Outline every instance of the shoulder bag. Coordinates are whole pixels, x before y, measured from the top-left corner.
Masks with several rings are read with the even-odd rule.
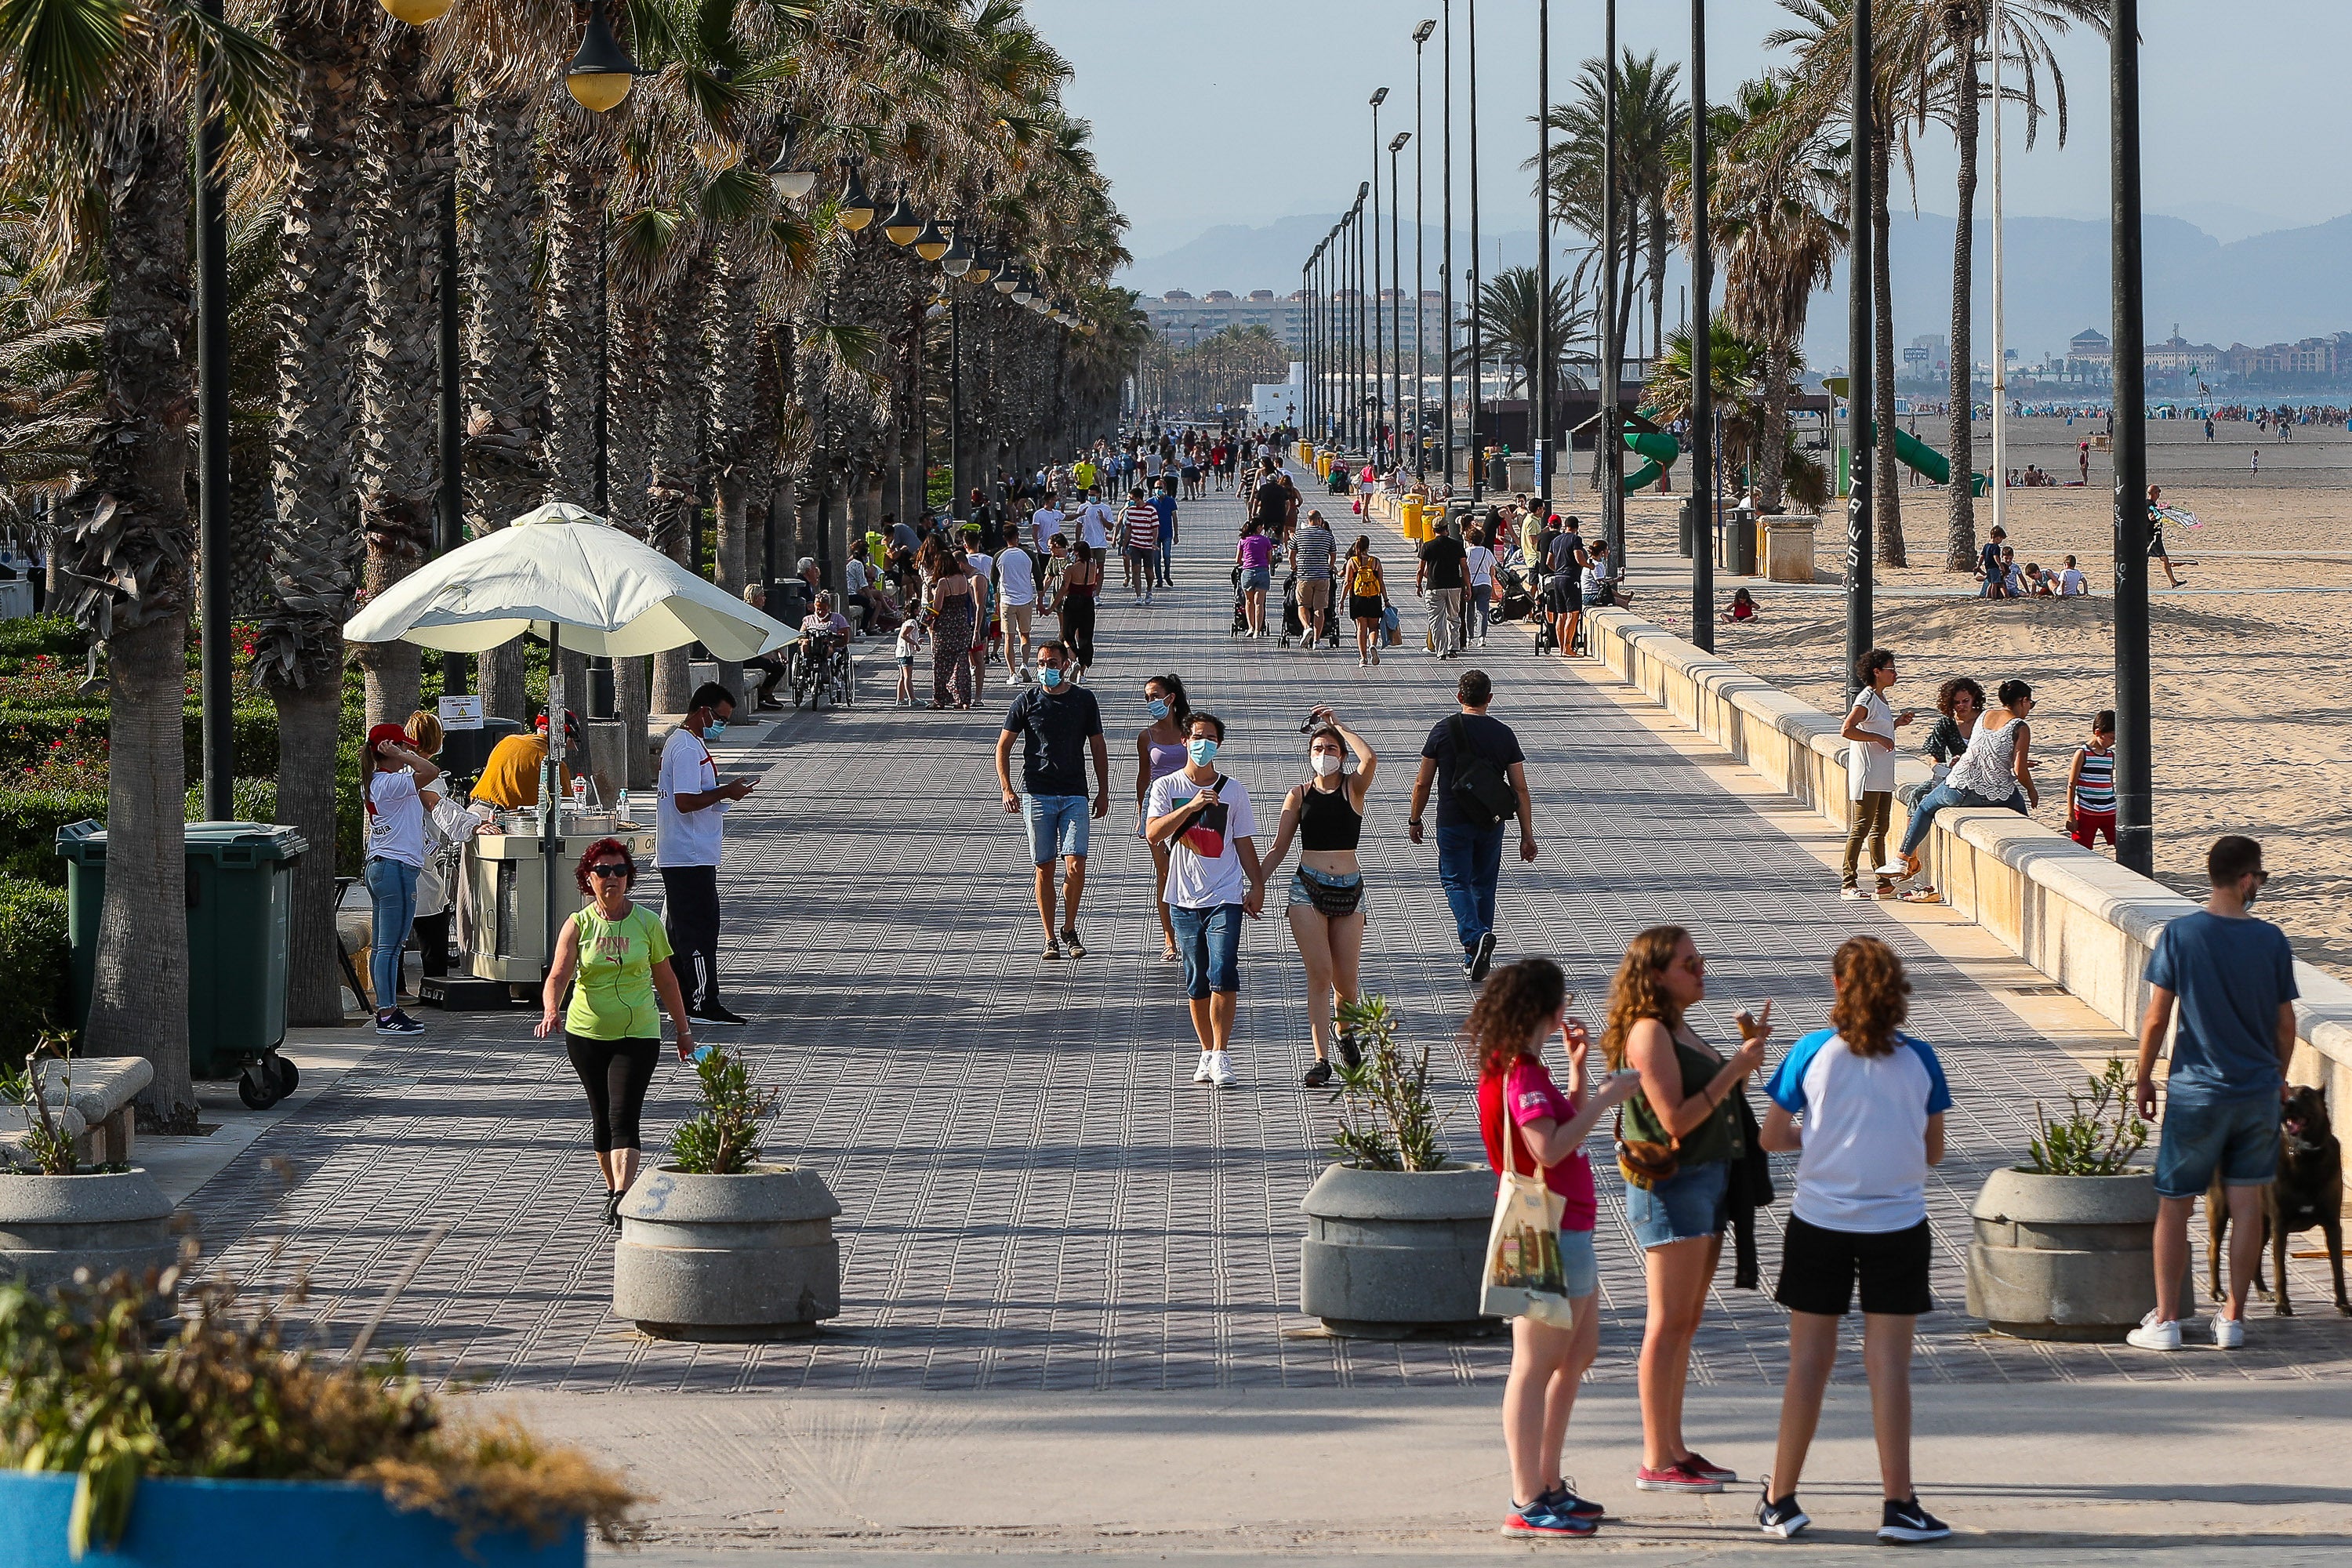
[[[1454,807],[1472,826],[1483,829],[1496,826],[1517,814],[1517,795],[1502,768],[1470,747],[1461,714],[1450,717],[1448,724],[1454,753],[1454,779],[1451,792]]]
[[[1500,1317],[1524,1317],[1562,1329],[1573,1326],[1558,1239],[1565,1201],[1549,1188],[1540,1170],[1523,1175],[1515,1169],[1514,1152],[1518,1142],[1510,1116],[1508,1072],[1501,1084],[1498,1108],[1504,1170],[1498,1173],[1496,1203],[1482,1272],[1481,1314]]]

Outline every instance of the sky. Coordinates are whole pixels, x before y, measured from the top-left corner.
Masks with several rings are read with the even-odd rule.
[[[1440,15],[1439,0],[1028,0],[1027,13],[1076,70],[1064,95],[1068,109],[1093,122],[1097,153],[1132,227],[1129,248],[1140,258],[1173,249],[1215,224],[1265,225],[1289,215],[1341,211],[1371,164],[1370,89],[1391,86],[1381,137],[1412,125],[1415,23]],[[2222,240],[2352,213],[2352,159],[2343,158],[2342,61],[2352,55],[2352,0],[2276,0],[2243,12],[2203,0],[2142,0],[2144,187],[2147,210],[2188,218]],[[2056,45],[2069,93],[2069,138],[2024,151],[2021,110],[2009,110],[2005,206],[2011,215],[2102,217],[2108,205],[2106,45],[2080,27]],[[1478,12],[1482,217],[1488,227],[1531,227],[1531,184],[1517,164],[1534,153],[1537,0],[1485,0]],[[1771,62],[1760,40],[1787,18],[1774,0],[1709,0],[1709,96],[1717,101]],[[1621,0],[1620,45],[1680,62],[1689,51],[1688,8],[1674,0]],[[1582,60],[1601,51],[1601,0],[1552,0],[1552,87],[1561,97]],[[1948,137],[1930,128],[1917,153],[1919,210],[1951,213],[1956,161]],[[1466,0],[1454,0],[1457,220],[1466,198]],[[1434,224],[1441,33],[1423,55],[1431,222]]]

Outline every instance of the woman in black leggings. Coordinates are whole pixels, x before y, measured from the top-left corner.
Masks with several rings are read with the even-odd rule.
[[[1065,574],[1060,616],[1063,640],[1068,643],[1082,671],[1090,667],[1095,656],[1094,637],[1097,597],[1102,581],[1102,571],[1097,553],[1081,540],[1073,546],[1074,560]]]
[[[688,1061],[694,1048],[688,1018],[670,962],[672,947],[658,917],[627,898],[636,872],[633,858],[622,841],[606,837],[590,847],[575,868],[575,882],[595,901],[566,921],[560,935],[537,1033],[543,1039],[556,1029],[566,987],[578,976],[568,1009],[561,1011],[568,1053],[589,1100],[593,1145],[605,1182],[604,1224],[618,1228],[617,1208],[639,1169],[641,1109],[659,1056],[661,1026],[655,998],[676,1023],[677,1057]]]

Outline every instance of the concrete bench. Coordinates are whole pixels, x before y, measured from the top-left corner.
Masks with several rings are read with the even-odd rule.
[[[87,1163],[129,1163],[132,1156],[136,1095],[152,1080],[152,1065],[140,1057],[44,1061],[39,1069],[41,1086],[52,1116],[68,1135],[76,1139],[78,1158]],[[0,1134],[0,1164],[25,1164],[26,1133],[37,1113],[30,1103],[21,1109],[24,1126]]]

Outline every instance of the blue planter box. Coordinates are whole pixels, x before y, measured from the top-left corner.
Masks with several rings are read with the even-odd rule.
[[[575,1521],[558,1541],[541,1550],[521,1532],[480,1537],[461,1553],[451,1524],[431,1514],[395,1510],[375,1489],[350,1483],[158,1479],[140,1483],[127,1530],[116,1551],[94,1549],[76,1565],[68,1551],[68,1524],[76,1478],[66,1474],[0,1472],[0,1563],[8,1568],[427,1568],[446,1564],[478,1564],[484,1568],[583,1568],[586,1554],[584,1525]]]

